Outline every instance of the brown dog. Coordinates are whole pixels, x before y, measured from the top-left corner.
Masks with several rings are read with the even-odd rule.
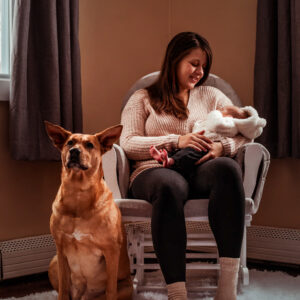
[[[58,299],[87,300],[91,299],[122,300],[132,299],[132,284],[126,244],[126,234],[121,222],[121,214],[113,199],[112,195],[103,178],[102,161],[102,155],[111,148],[113,144],[120,136],[122,129],[121,125],[114,126],[94,135],[80,134],[74,134],[58,126],[45,121],[47,133],[56,147],[61,151],[62,165],[61,184],[52,207],[52,213],[50,221],[50,229],[56,243],[57,254],[51,262],[49,269],[49,279],[53,286],[59,293]]]

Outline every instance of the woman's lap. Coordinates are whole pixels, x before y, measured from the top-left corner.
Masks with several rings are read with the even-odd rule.
[[[182,196],[183,200],[183,205],[186,200],[189,190],[188,183],[184,177],[177,172],[173,170],[166,168],[153,168],[144,171],[135,178],[132,184],[131,189],[131,194],[134,198],[138,199],[142,199],[147,201],[151,203],[155,200],[155,196],[160,193],[167,193],[176,194],[176,196]]]
[[[201,198],[209,198],[212,190],[214,188],[217,186],[221,189],[225,186],[232,188],[235,188],[236,185],[241,187],[242,181],[242,174],[241,169],[237,162],[231,158],[227,157],[220,157],[208,161],[196,167],[195,171],[192,175],[189,180],[190,192],[190,197],[194,199]]]
[[[137,199],[142,199],[152,203],[153,199],[153,194],[157,194],[159,192],[171,192],[177,195],[182,193],[184,203],[188,198],[193,199],[209,198],[209,197],[213,184],[219,184],[226,185],[227,183],[231,185],[241,186],[242,182],[242,174],[241,169],[237,162],[231,158],[225,157],[220,157],[208,161],[196,167],[194,173],[189,178],[185,178],[180,174],[172,169],[164,168],[153,168],[145,171],[138,175],[132,184],[131,191],[133,197]],[[188,194],[186,198],[186,193]]]

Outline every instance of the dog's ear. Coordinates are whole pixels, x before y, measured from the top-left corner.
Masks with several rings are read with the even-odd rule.
[[[117,126],[110,127],[106,129],[99,133],[95,134],[95,135],[98,139],[99,142],[101,146],[102,154],[103,154],[112,148],[114,142],[120,137],[122,130],[123,126],[121,125],[115,125]]]
[[[55,147],[56,146],[61,151],[65,142],[69,137],[72,133],[57,125],[55,125],[47,121],[44,121],[46,130],[48,135],[52,141]]]

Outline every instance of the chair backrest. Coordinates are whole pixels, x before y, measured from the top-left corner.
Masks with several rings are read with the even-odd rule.
[[[241,101],[231,85],[221,78],[213,74],[209,74],[209,75],[206,81],[203,85],[206,86],[211,86],[216,88],[220,90],[232,101],[234,105],[238,106],[242,106]],[[121,109],[122,111],[127,102],[133,93],[138,90],[141,89],[145,88],[149,86],[156,81],[158,77],[160,72],[156,70],[156,72],[151,73],[144,76],[135,82],[126,95],[123,100]]]

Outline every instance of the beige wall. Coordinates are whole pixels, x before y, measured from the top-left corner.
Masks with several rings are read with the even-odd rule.
[[[241,98],[245,105],[253,104],[253,81],[256,15],[256,1],[250,0],[207,1],[191,0],[187,1],[181,0],[114,0],[110,1],[98,0],[80,0],[80,37],[82,61],[82,73],[84,129],[88,133],[94,133],[119,122],[121,101],[129,88],[140,76],[159,69],[166,45],[172,36],[181,31],[189,30],[198,32],[209,40],[214,52],[214,59],[212,71],[230,82]],[[0,101],[0,143],[2,151],[0,158],[1,163],[0,182],[1,195],[0,202],[0,240],[49,233],[48,222],[51,211],[51,204],[59,184],[60,164],[51,162],[18,162],[11,160],[8,149],[8,103]],[[300,191],[297,176],[300,172],[300,160],[284,159],[272,161],[260,209],[254,220],[254,224],[279,227],[300,228],[300,219],[297,213],[300,207]]]
[[[58,187],[59,181],[60,164],[56,162],[30,162],[16,161],[12,160],[9,153],[8,138],[8,102],[0,102],[0,143],[1,147],[0,164],[0,189],[1,193],[0,200],[0,240],[5,240],[22,237],[43,234],[49,232],[49,220],[51,212],[51,204],[55,196]]]

